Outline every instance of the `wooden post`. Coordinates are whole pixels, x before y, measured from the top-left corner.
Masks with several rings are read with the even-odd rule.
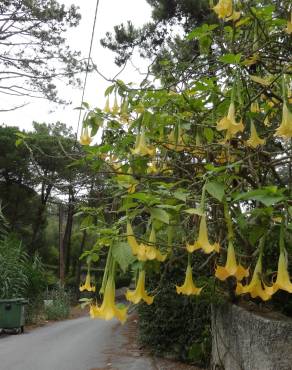
[[[64,260],[64,255],[63,236],[63,206],[60,202],[59,207],[59,277],[61,286],[64,286],[65,269]]]

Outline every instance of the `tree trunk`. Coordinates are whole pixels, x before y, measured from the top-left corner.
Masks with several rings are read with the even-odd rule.
[[[63,236],[63,205],[61,204],[59,204],[59,277],[61,286],[64,286],[65,276],[65,266],[64,255]]]
[[[80,283],[81,265],[81,261],[78,257],[77,261],[76,276],[76,296],[78,301],[80,298],[80,293],[79,289]],[[85,229],[84,231],[83,229],[83,234],[81,243],[80,248],[79,255],[80,257],[83,252],[86,241],[87,234]]]
[[[38,239],[41,227],[44,221],[44,215],[46,208],[47,202],[51,193],[51,191],[53,186],[50,183],[45,189],[45,184],[43,184],[42,187],[41,198],[41,202],[38,209],[35,222],[32,228],[32,236],[30,246],[30,254],[33,254],[38,248]]]
[[[69,201],[67,214],[67,218],[64,236],[63,241],[64,255],[65,253],[64,259],[65,257],[65,275],[69,275],[68,274],[70,270],[71,254],[71,239],[73,223],[74,209],[75,211],[74,203],[75,199],[74,197],[74,193],[72,187],[69,187]]]

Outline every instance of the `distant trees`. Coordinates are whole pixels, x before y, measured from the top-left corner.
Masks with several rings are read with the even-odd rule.
[[[7,0],[0,0],[0,93],[15,96],[44,97],[53,101],[58,101],[56,83],[56,78],[65,77],[70,84],[76,82],[75,74],[83,68],[83,63],[80,59],[80,53],[72,50],[67,46],[63,35],[67,28],[78,26],[81,16],[74,4],[67,8],[56,0],[37,0],[33,1]],[[9,108],[0,106],[0,110],[9,110]]]
[[[71,167],[72,162],[80,157],[81,149],[71,131],[63,124],[59,123],[47,125],[43,123],[34,123],[34,131],[28,134],[20,133],[17,127],[0,127],[0,197],[4,214],[7,219],[11,232],[21,239],[30,255],[36,252],[47,255],[45,250],[48,246],[45,231],[48,221],[48,204],[56,205],[49,210],[54,212],[56,218],[58,218],[58,209],[57,204],[63,203],[63,215],[64,231],[62,243],[65,255],[66,269],[67,274],[70,270],[71,248],[71,238],[73,226],[73,217],[76,210],[76,202],[87,195],[86,184],[89,180],[84,166]],[[58,223],[54,226],[58,231]],[[56,241],[57,247],[60,242]]]

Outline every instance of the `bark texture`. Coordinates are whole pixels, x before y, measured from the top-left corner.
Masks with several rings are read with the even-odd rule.
[[[212,307],[212,370],[292,370],[292,320],[284,317],[272,318],[260,315],[238,306],[227,303],[226,304]]]

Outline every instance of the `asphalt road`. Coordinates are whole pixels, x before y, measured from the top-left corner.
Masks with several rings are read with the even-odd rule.
[[[91,320],[87,317],[83,317],[77,319],[60,322],[36,329],[26,333],[17,335],[0,336],[0,370],[95,370],[112,369],[108,354],[109,346],[116,337],[115,329],[118,325],[116,321]]]

